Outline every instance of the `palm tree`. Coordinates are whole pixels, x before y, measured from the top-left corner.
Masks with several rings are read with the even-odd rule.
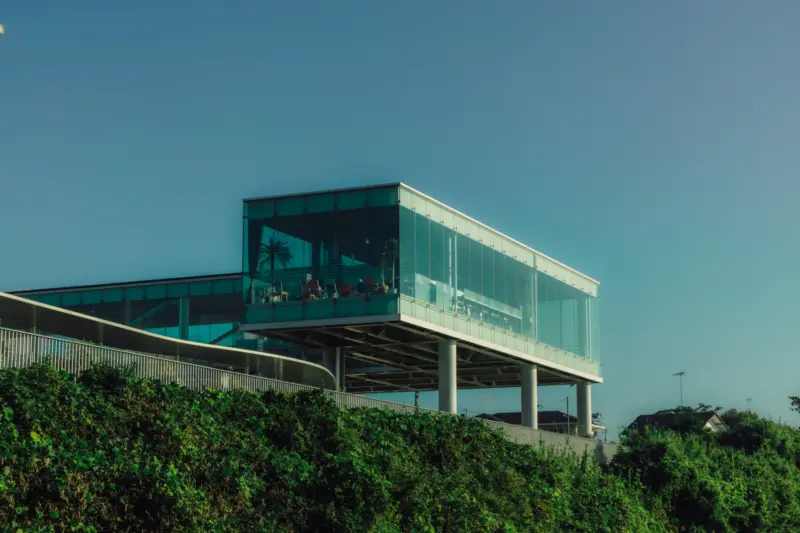
[[[284,269],[290,264],[293,258],[291,250],[286,241],[278,240],[271,236],[269,242],[261,244],[259,252],[259,258],[257,271],[260,271],[263,263],[268,262],[270,267],[271,290],[275,292],[275,266],[277,261]]]

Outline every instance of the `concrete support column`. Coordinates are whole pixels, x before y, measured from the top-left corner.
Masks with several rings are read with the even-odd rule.
[[[521,366],[521,403],[522,425],[529,428],[538,429],[538,371],[535,365],[524,362]]]
[[[189,325],[190,303],[190,299],[186,297],[181,297],[178,302],[179,310],[179,338],[183,340],[189,340]]]
[[[577,407],[578,429],[579,436],[591,438],[593,434],[592,423],[591,388],[590,382],[582,381],[577,384]]]
[[[445,412],[457,414],[457,391],[456,378],[457,346],[456,341],[452,339],[439,340],[438,352],[439,374],[439,410]]]
[[[335,379],[335,390],[339,391],[343,391],[345,382],[344,379],[345,375],[344,352],[343,348],[331,348],[324,350],[322,365],[334,375]]]

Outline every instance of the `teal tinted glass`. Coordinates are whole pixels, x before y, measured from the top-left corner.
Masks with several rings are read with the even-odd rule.
[[[75,306],[81,304],[81,294],[78,290],[74,292],[69,292],[61,294],[61,304],[64,306]]]
[[[288,197],[284,198],[276,199],[276,216],[286,216],[299,215],[303,213],[305,204],[305,197]]]
[[[397,187],[391,187],[389,188],[383,188],[371,189],[367,191],[367,205],[370,207],[385,207],[397,205],[398,201],[398,191]]]
[[[109,303],[122,301],[123,297],[123,292],[121,288],[110,288],[103,291],[103,301]]]
[[[132,300],[134,301],[139,300],[143,300],[145,296],[145,292],[143,287],[129,287],[124,289],[124,300]]]
[[[84,291],[82,295],[82,304],[86,305],[91,304],[96,304],[102,302],[103,298],[103,294],[101,290],[91,290],[89,291]]]
[[[335,198],[333,194],[320,194],[307,197],[307,205],[306,209],[308,213],[321,213],[334,211],[335,207]]]
[[[234,287],[233,280],[217,280],[212,283],[212,294],[230,294],[234,292]]]
[[[167,297],[172,298],[176,298],[188,296],[189,292],[189,283],[172,283],[167,286]]]
[[[207,281],[200,282],[195,282],[191,283],[189,291],[191,296],[200,296],[207,295],[211,294],[211,282]]]
[[[145,290],[145,297],[148,299],[161,299],[166,298],[167,294],[167,285],[162,284],[156,285],[147,286]]]
[[[343,192],[337,194],[336,203],[338,210],[363,209],[366,207],[366,191],[362,190]]]
[[[42,302],[42,303],[50,305],[57,306],[61,305],[61,298],[59,294],[43,294],[38,296],[38,301]]]

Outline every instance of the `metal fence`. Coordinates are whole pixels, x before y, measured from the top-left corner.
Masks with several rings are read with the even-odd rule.
[[[8,329],[0,327],[0,369],[26,367],[49,358],[55,368],[76,376],[96,363],[105,362],[114,365],[131,365],[138,376],[176,383],[191,389],[215,388],[222,390],[244,389],[251,391],[263,391],[270,390],[283,393],[318,390],[314,387],[218,369],[147,354],[98,346],[86,343]],[[594,454],[603,463],[616,453],[616,445],[573,436],[554,433],[494,421],[484,420],[487,424],[502,430],[510,440],[521,444],[542,445],[566,452]],[[438,411],[351,394],[327,390],[325,394],[341,408],[350,409],[364,407],[391,410],[411,414],[418,412],[441,413]]]

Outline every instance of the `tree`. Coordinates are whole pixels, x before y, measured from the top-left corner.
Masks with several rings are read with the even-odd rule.
[[[800,413],[800,397],[796,396],[790,396],[789,398],[791,402],[791,409],[796,412]]]
[[[293,258],[291,250],[286,241],[278,240],[270,236],[269,243],[261,243],[259,254],[258,271],[260,272],[262,265],[268,261],[270,268],[270,277],[273,292],[275,289],[275,266],[277,261],[284,269],[290,264]]]

